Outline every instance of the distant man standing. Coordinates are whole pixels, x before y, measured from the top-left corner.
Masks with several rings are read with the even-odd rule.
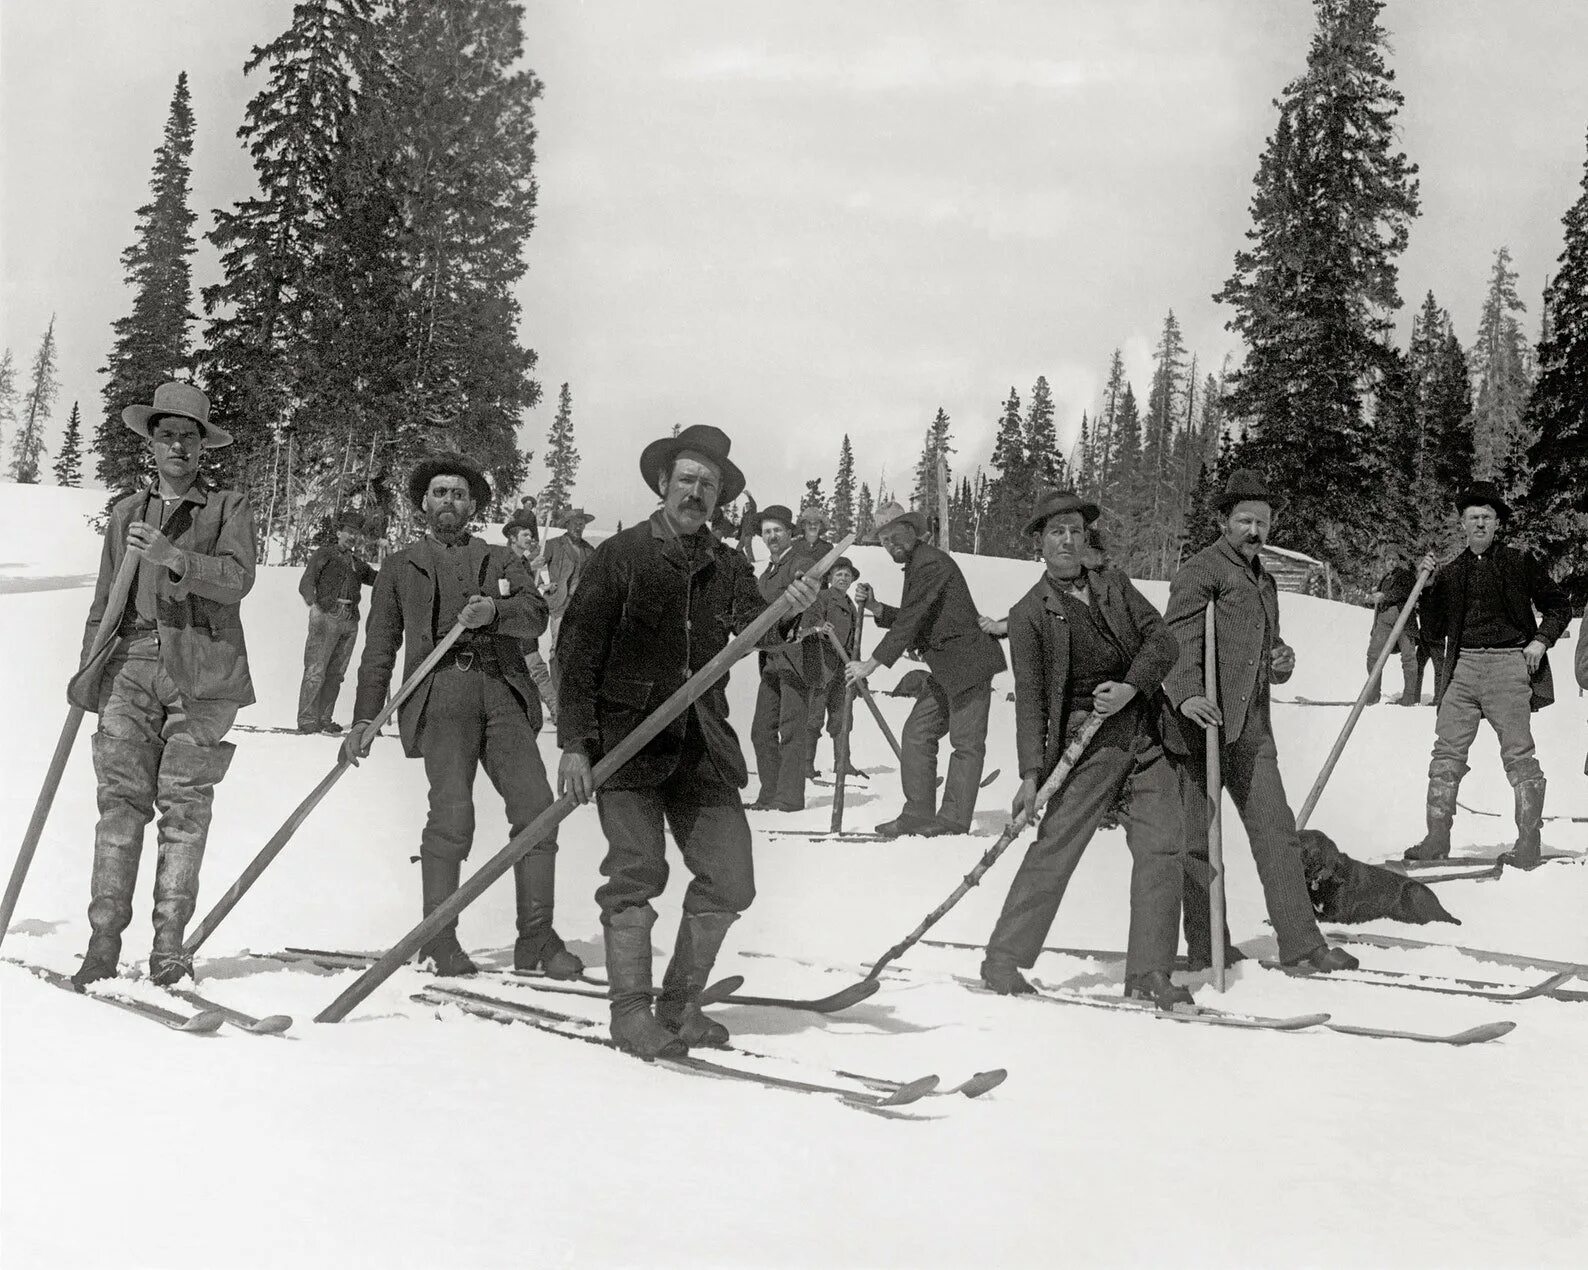
[[[255,541],[251,510],[245,494],[212,486],[199,472],[203,451],[231,444],[230,434],[209,422],[209,400],[192,384],[168,381],[155,391],[151,405],[130,405],[121,412],[125,426],[148,440],[156,472],[154,484],[118,501],[111,510],[96,588],[84,632],[82,668],[68,690],[73,704],[100,715],[91,746],[99,796],[89,912],[92,931],[83,964],[72,977],[78,987],[116,976],[123,932],[129,923],[145,826],[159,812],[150,978],[166,986],[192,974],[191,958],[182,948],[186,924],[194,911],[215,786],[227,772],[235,747],[224,739],[239,708],[255,701],[240,617],[240,602],[253,586]],[[107,611],[111,584],[128,549],[142,551],[134,591],[121,613]],[[86,657],[106,622],[117,630],[107,654],[91,665]]]
[[[1379,580],[1371,598],[1375,607],[1366,659],[1367,670],[1373,670],[1416,583],[1416,576],[1406,563],[1404,552],[1394,544],[1386,544],[1379,552]],[[1398,703],[1404,706],[1417,706],[1420,698],[1420,674],[1418,654],[1418,620],[1415,612],[1408,616],[1397,643],[1402,668],[1403,691]],[[1381,675],[1375,677],[1365,704],[1376,704],[1381,698]]]
[[[751,730],[752,746],[756,757],[759,792],[750,809],[788,812],[802,809],[809,758],[807,737],[808,695],[799,665],[804,650],[791,643],[798,629],[797,614],[784,622],[770,635],[759,657],[760,676]],[[760,512],[760,536],[768,552],[768,560],[757,582],[764,601],[771,602],[815,560],[799,548],[793,533],[794,520],[787,506],[773,504]]]
[[[848,592],[860,576],[858,569],[847,557],[840,557],[829,575],[827,586],[807,613],[804,625],[810,625],[813,621],[828,624],[844,650],[845,659],[840,661],[838,653],[824,637],[820,641],[821,666],[810,699],[810,712],[807,725],[811,777],[817,775],[815,756],[825,716],[827,733],[833,744],[835,774],[840,752],[839,736],[844,723],[844,700],[847,688],[845,672],[847,661],[859,658],[859,610]],[[843,774],[847,777],[864,775],[850,763]]]
[[[891,502],[877,507],[873,518],[880,543],[905,570],[900,607],[878,603],[869,584],[858,583],[855,597],[888,632],[867,659],[851,661],[846,671],[847,682],[859,684],[882,665],[891,666],[907,649],[919,650],[942,692],[919,696],[899,737],[903,756],[901,775],[905,804],[900,816],[876,827],[883,836],[961,834],[970,830],[984,762],[993,676],[1007,668],[998,643],[980,627],[978,612],[962,573],[949,554],[925,542],[926,524],[924,516]],[[953,746],[940,809],[936,801],[936,763],[939,740],[946,734]]]
[[[1171,582],[1166,621],[1179,642],[1179,659],[1163,684],[1172,711],[1166,711],[1164,741],[1179,778],[1188,851],[1202,866],[1187,870],[1184,891],[1184,921],[1189,965],[1196,970],[1212,965],[1212,940],[1207,859],[1209,812],[1205,759],[1206,727],[1219,727],[1223,780],[1245,827],[1283,964],[1327,971],[1356,968],[1358,959],[1326,944],[1317,924],[1307,888],[1293,814],[1284,792],[1270,717],[1270,683],[1285,683],[1294,671],[1295,653],[1281,638],[1276,583],[1263,567],[1260,552],[1270,533],[1278,498],[1255,471],[1234,470],[1218,503],[1220,538],[1189,559]],[[1214,604],[1218,703],[1204,695],[1205,610]],[[1225,930],[1226,964],[1243,959]]]
[[[540,701],[527,673],[519,641],[536,639],[545,627],[547,607],[519,557],[507,548],[490,545],[468,533],[468,524],[490,501],[491,489],[479,467],[461,454],[445,453],[424,458],[410,474],[407,494],[427,525],[425,537],[387,559],[379,575],[368,620],[353,725],[343,743],[343,756],[354,763],[367,754],[374,735],[369,723],[387,698],[398,647],[404,648],[404,680],[410,678],[442,637],[459,621],[467,630],[398,710],[405,754],[423,759],[429,786],[429,812],[420,843],[423,914],[427,916],[457,890],[474,835],[473,784],[481,764],[504,803],[512,835],[518,834],[553,801],[536,740],[541,721]],[[554,834],[534,846],[514,867],[517,930],[513,966],[562,978],[576,977],[584,967],[553,930],[557,841]],[[478,969],[460,946],[454,921],[422,947],[418,955],[442,975],[471,975]]]
[[[523,564],[532,581],[536,581],[542,561],[537,519],[532,509],[522,505],[503,526],[503,532],[510,550]],[[540,651],[538,639],[519,639],[518,644],[531,679],[537,688],[548,723],[554,726],[556,719],[556,695],[553,675]]]
[[[297,719],[298,733],[340,733],[343,729],[333,721],[334,708],[357,637],[361,588],[375,585],[376,571],[355,553],[365,524],[357,512],[346,511],[338,519],[334,541],[320,547],[309,560],[298,588],[310,610]]]
[[[555,651],[562,620],[572,596],[580,584],[586,567],[594,552],[594,547],[584,539],[584,529],[594,518],[580,508],[572,508],[558,521],[565,533],[548,541],[543,553],[548,582],[545,594],[550,611],[549,644],[552,676],[555,683],[556,670]],[[552,722],[556,722],[554,710]]]
[[[1517,842],[1501,859],[1517,868],[1530,869],[1541,864],[1541,831],[1546,783],[1535,754],[1529,714],[1555,700],[1547,651],[1566,631],[1571,615],[1568,599],[1536,556],[1495,541],[1511,510],[1492,483],[1476,483],[1455,500],[1467,546],[1454,560],[1440,568],[1430,552],[1420,566],[1434,573],[1422,603],[1426,628],[1444,639],[1444,676],[1428,777],[1425,838],[1404,852],[1408,860],[1447,858],[1460,781],[1468,770],[1466,758],[1481,721],[1487,720],[1496,733],[1507,778],[1513,787]]]

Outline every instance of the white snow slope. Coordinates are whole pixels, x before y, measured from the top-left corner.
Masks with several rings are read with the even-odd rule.
[[[905,1078],[1008,1067],[1008,1083],[980,1101],[935,1097],[913,1106],[924,1122],[885,1121],[820,1098],[704,1080],[564,1039],[415,1004],[420,973],[404,968],[339,1026],[310,1021],[351,979],[245,955],[292,945],[384,950],[420,917],[416,849],[426,801],[422,769],[387,738],[335,788],[200,955],[200,984],[229,1005],[297,1016],[292,1040],[177,1035],[0,966],[0,1253],[7,1267],[1047,1266],[1052,1265],[1431,1266],[1588,1264],[1583,1074],[1588,1005],[1543,999],[1514,1004],[1285,977],[1240,966],[1224,999],[1196,975],[1199,1000],[1275,1015],[1328,1010],[1338,1021],[1448,1032],[1498,1018],[1518,1023],[1507,1038],[1468,1049],[1339,1035],[1251,1033],[969,992],[979,954],[917,947],[870,1001],[832,1018],[743,1006],[714,1011],[744,1044],[788,1059],[787,1071],[823,1076],[833,1067]],[[853,980],[955,887],[996,835],[1017,781],[1008,675],[998,679],[987,768],[1001,767],[967,838],[836,845],[764,837],[773,824],[827,825],[828,790],[794,818],[756,813],[758,900],[729,934],[718,972],[745,974],[749,993],[819,996]],[[103,495],[0,484],[0,696],[5,724],[0,840],[8,869],[59,731],[101,541],[83,524]],[[1434,710],[1380,706],[1366,711],[1313,819],[1359,859],[1390,859],[1418,836]],[[1376,929],[1588,963],[1588,866],[1565,862],[1439,889],[1464,926]],[[1,954],[72,971],[84,946],[95,791],[84,728]],[[216,799],[201,914],[334,761],[334,740],[238,730],[236,760]],[[241,724],[292,725],[304,623],[295,570],[263,569],[243,611],[259,698]],[[1286,594],[1282,616],[1300,665],[1280,697],[1347,701],[1362,683],[1367,612]],[[1099,834],[1077,873],[1049,943],[1123,947],[1130,857],[1118,830]],[[1553,812],[1588,814],[1583,706],[1571,682],[1569,637],[1552,654],[1561,701],[1534,719]],[[603,845],[593,808],[563,825],[558,929],[589,962],[602,959],[594,892]],[[1344,708],[1275,706],[1282,770],[1298,805],[1345,718]],[[1226,811],[1232,930],[1249,954],[1274,952],[1239,819]],[[864,715],[854,743],[871,785],[850,793],[848,825],[865,829],[899,808],[895,760]],[[933,934],[984,941],[1023,849],[1019,842]],[[462,941],[494,965],[511,958],[512,888],[504,881],[463,916]],[[1362,951],[1367,964],[1522,983],[1531,972],[1439,952]],[[1034,565],[961,557],[982,610],[1001,613],[1035,578]],[[1468,805],[1508,813],[1511,797],[1486,728],[1461,795]],[[1034,971],[1043,982],[1117,992],[1121,967],[1046,954]],[[153,847],[146,852],[123,973],[147,956]],[[479,780],[476,863],[506,840],[500,800]],[[1506,843],[1510,819],[1460,815],[1459,849]],[[670,950],[686,873],[677,860],[654,938]],[[873,548],[854,553],[885,599],[897,595],[898,569]],[[731,678],[734,718],[746,744],[755,672],[741,665]],[[520,991],[524,999],[602,1019],[603,1002]],[[1582,849],[1584,825],[1554,821],[1545,845]],[[880,698],[897,727],[909,702]]]

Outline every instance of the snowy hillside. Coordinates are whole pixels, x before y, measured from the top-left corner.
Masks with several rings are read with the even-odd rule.
[[[859,1114],[835,1101],[692,1077],[520,1026],[500,1026],[409,999],[431,979],[403,969],[339,1026],[310,1021],[353,977],[247,955],[295,946],[382,951],[419,920],[418,840],[426,803],[423,771],[390,737],[337,786],[199,956],[199,986],[229,1006],[297,1017],[290,1039],[178,1035],[0,967],[0,1241],[6,1266],[238,1267],[1324,1265],[1335,1266],[1582,1265],[1588,1244],[1585,1055],[1588,1003],[1543,999],[1517,1003],[1288,978],[1239,966],[1224,997],[1195,975],[1199,1001],[1273,1016],[1328,1010],[1338,1022],[1446,1033],[1500,1018],[1518,1024],[1506,1038],[1469,1049],[1335,1034],[1247,1032],[970,992],[977,952],[912,949],[868,1002],[831,1017],[741,1005],[714,1009],[744,1047],[779,1057],[778,1073],[827,1080],[833,1068],[903,1079],[934,1072],[949,1086],[984,1068],[1007,1067],[1008,1082],[982,1099],[928,1098],[907,1108],[918,1124]],[[829,789],[795,817],[754,813],[758,900],[730,933],[717,972],[744,974],[750,994],[820,996],[853,981],[955,887],[998,833],[1017,783],[1009,676],[997,680],[987,769],[1000,768],[967,838],[834,845],[765,837],[768,827],[827,825]],[[9,871],[59,730],[101,543],[84,525],[103,495],[0,485],[0,695],[5,723],[0,862]],[[198,909],[207,908],[335,760],[335,740],[250,730],[292,725],[305,624],[295,569],[263,569],[242,613],[260,702],[240,715],[235,764],[219,791]],[[1391,859],[1419,836],[1433,709],[1368,709],[1312,820],[1359,859]],[[1368,929],[1588,963],[1588,864],[1569,862],[1439,889],[1463,926]],[[1274,711],[1282,769],[1299,806],[1347,711],[1288,702],[1351,700],[1362,683],[1367,611],[1286,594],[1281,616],[1299,666]],[[84,728],[1,954],[71,972],[84,946],[95,791]],[[1075,877],[1049,943],[1123,947],[1130,858],[1118,830],[1098,835]],[[1560,702],[1534,719],[1551,812],[1588,817],[1585,708],[1570,679],[1575,626],[1552,656]],[[603,846],[593,807],[563,824],[557,928],[598,969],[602,953],[594,893]],[[1475,744],[1461,801],[1503,817],[1460,814],[1457,851],[1510,842],[1510,794],[1490,731]],[[849,793],[846,826],[866,829],[900,808],[895,759],[868,717],[855,723],[856,758],[871,779]],[[1232,932],[1250,954],[1274,953],[1239,819],[1225,814]],[[1456,954],[1358,949],[1366,965],[1523,985],[1536,974]],[[1026,844],[1020,841],[932,935],[984,941]],[[504,881],[462,917],[460,939],[493,966],[511,962],[513,895]],[[1032,564],[961,557],[982,610],[1001,613],[1036,579]],[[1047,954],[1034,973],[1045,984],[1118,992],[1121,966]],[[475,864],[506,841],[501,801],[479,780]],[[602,1021],[604,1002],[491,984],[478,989]],[[146,958],[154,848],[148,847],[123,960]],[[899,569],[874,547],[851,553],[884,599],[897,598]],[[654,941],[670,951],[687,873],[677,858]],[[733,716],[747,750],[754,667],[732,673]],[[1545,847],[1588,847],[1588,824],[1548,823]],[[897,728],[910,703],[878,697]]]

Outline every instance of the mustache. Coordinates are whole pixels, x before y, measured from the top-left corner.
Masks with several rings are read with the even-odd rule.
[[[698,497],[691,495],[685,497],[680,504],[680,509],[695,509],[705,511],[705,506],[704,501]]]

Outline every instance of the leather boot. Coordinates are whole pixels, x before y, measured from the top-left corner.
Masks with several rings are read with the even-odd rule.
[[[183,949],[184,930],[195,909],[200,870],[212,816],[214,786],[224,777],[236,749],[232,744],[223,742],[209,747],[174,742],[165,746],[160,763],[156,803],[160,812],[158,856],[155,879],[153,912],[154,936],[150,960],[150,979],[165,987],[192,975],[192,958]]]
[[[729,1042],[729,1034],[724,1026],[704,1015],[699,1004],[699,996],[707,985],[717,956],[727,931],[739,915],[730,912],[686,913],[682,915],[674,953],[664,977],[662,992],[656,1007],[656,1018],[663,1026],[671,1029],[689,1046],[726,1047]]]
[[[94,733],[90,742],[96,778],[99,818],[96,824],[89,918],[92,932],[84,963],[72,977],[77,987],[117,975],[122,933],[131,921],[133,897],[144,831],[153,816],[161,751],[159,746]]]
[[[655,920],[655,911],[646,905],[612,913],[604,928],[607,973],[610,986],[611,1036],[618,1047],[646,1060],[661,1057],[682,1057],[688,1052],[686,1043],[656,1020],[652,1012],[652,956],[650,932]]]
[[[1306,972],[1328,973],[1333,971],[1358,969],[1360,963],[1356,957],[1342,949],[1320,944],[1305,955],[1280,963],[1286,967],[1305,968]]]
[[[1515,786],[1515,816],[1518,833],[1518,839],[1513,849],[1500,854],[1499,860],[1507,865],[1525,870],[1532,870],[1543,863],[1541,848],[1541,831],[1546,783],[1543,777]]]
[[[1159,1009],[1171,1010],[1178,1006],[1194,1005],[1194,999],[1189,989],[1174,983],[1169,972],[1160,970],[1137,975],[1127,975],[1124,986],[1124,996],[1128,999],[1152,1000]]]
[[[514,950],[514,966],[517,970],[540,971],[555,979],[576,979],[584,972],[584,963],[568,950],[553,928],[556,858],[555,852],[537,848],[519,860],[514,867],[514,878],[517,919],[517,937]]]
[[[72,983],[80,990],[95,982],[116,977],[118,972],[121,940],[119,935],[101,935],[96,933],[91,935],[82,964],[71,977]]]
[[[1426,816],[1427,832],[1424,838],[1404,852],[1403,859],[1411,861],[1444,859],[1450,855],[1450,835],[1455,813],[1458,786],[1456,782],[1432,777],[1428,783],[1426,799]]]
[[[430,962],[436,975],[446,977],[459,977],[477,974],[478,968],[461,948],[456,936],[455,920],[420,947],[418,956],[421,963]],[[428,917],[438,906],[458,889],[461,876],[461,862],[422,852],[420,858],[422,879],[423,913]]]
[[[1001,995],[1017,995],[1034,994],[1037,990],[1020,972],[1019,968],[1009,958],[989,954],[980,965],[980,976],[984,985],[992,991]]]

